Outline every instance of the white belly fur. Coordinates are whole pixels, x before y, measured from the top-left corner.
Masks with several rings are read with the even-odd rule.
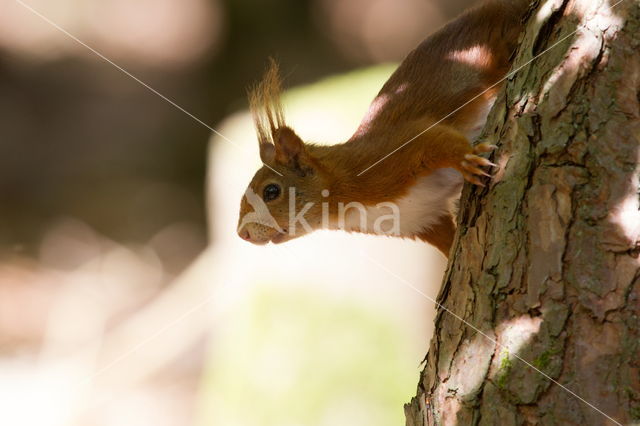
[[[443,215],[455,215],[457,208],[457,203],[463,183],[462,175],[453,169],[438,169],[433,173],[420,179],[410,188],[409,193],[393,202],[399,209],[399,236],[408,237],[413,237],[425,231],[438,222]],[[367,205],[365,218],[366,228],[365,232],[374,233],[376,220],[382,216],[389,216],[391,209],[387,206],[380,207]],[[345,216],[344,230],[362,232],[361,216],[355,211],[349,211]]]
[[[418,180],[410,189],[408,194],[396,201],[400,211],[400,231],[403,236],[413,236],[431,228],[444,215],[456,215],[458,202],[463,184],[463,179],[460,173],[453,169],[440,169],[435,172]]]

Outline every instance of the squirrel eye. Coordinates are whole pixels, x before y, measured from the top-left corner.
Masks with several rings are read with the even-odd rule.
[[[264,188],[263,193],[263,198],[265,202],[268,202],[277,199],[281,192],[281,189],[279,185],[275,184],[269,184]]]

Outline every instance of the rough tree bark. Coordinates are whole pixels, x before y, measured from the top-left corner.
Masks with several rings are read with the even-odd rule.
[[[404,407],[408,426],[440,424],[539,425],[640,423],[640,0],[541,0],[533,5],[515,62],[514,69],[543,54],[510,79],[489,118],[483,137],[500,145],[494,156],[501,169],[486,189],[467,186],[462,195],[458,234],[441,292],[435,332],[415,398]]]

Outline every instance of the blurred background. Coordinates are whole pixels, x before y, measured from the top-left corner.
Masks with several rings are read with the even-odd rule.
[[[406,241],[322,232],[281,246],[253,247],[235,237],[237,210],[246,185],[259,164],[256,141],[246,107],[246,88],[260,77],[270,55],[278,59],[288,88],[284,103],[292,126],[306,139],[334,144],[350,137],[371,101],[396,64],[427,35],[477,1],[465,0],[0,0],[0,404],[1,425],[379,425],[404,424],[402,406],[415,392],[419,368],[430,339],[433,305],[419,291],[435,299],[445,263],[440,255],[424,245]],[[116,68],[124,69],[202,121],[194,119]],[[218,130],[229,140],[213,135],[208,125]]]

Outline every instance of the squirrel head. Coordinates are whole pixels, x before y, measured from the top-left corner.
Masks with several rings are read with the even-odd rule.
[[[237,230],[240,237],[255,244],[280,243],[301,236],[321,227],[322,223],[321,202],[322,192],[326,187],[327,177],[323,170],[310,154],[308,147],[295,132],[285,124],[283,111],[280,99],[281,86],[277,64],[272,59],[270,65],[262,81],[249,94],[250,105],[259,142],[260,155],[263,165],[256,173],[250,183],[241,202],[239,221]]]

